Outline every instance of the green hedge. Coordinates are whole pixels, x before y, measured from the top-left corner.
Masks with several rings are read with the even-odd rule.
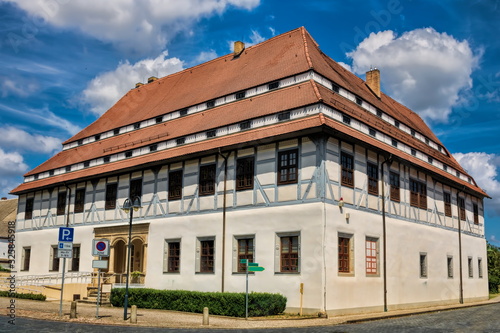
[[[0,296],[2,297],[6,297],[23,299],[27,299],[44,301],[46,300],[46,296],[42,294],[24,293],[11,293],[8,291],[0,291]]]
[[[208,307],[210,314],[239,317],[245,317],[245,293],[195,292],[197,291],[175,290],[161,290],[142,288],[133,288],[129,290],[129,305],[135,305],[139,308],[160,309],[181,311],[198,313],[202,313],[204,307]],[[286,297],[280,294],[262,293],[249,293],[249,317],[274,315],[284,312],[286,305]],[[122,307],[124,302],[125,288],[114,288],[111,293],[111,302],[113,306]]]

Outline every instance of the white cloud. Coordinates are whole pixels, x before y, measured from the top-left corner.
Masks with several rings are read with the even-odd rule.
[[[343,62],[338,62],[338,64],[345,68],[347,70],[351,72],[352,72],[352,67],[350,65]]]
[[[493,200],[485,200],[485,203],[489,211],[492,211],[496,215],[500,215],[500,179],[498,179],[498,169],[500,166],[500,156],[493,154],[489,154],[482,152],[472,152],[468,153],[457,153],[453,154],[457,161],[472,175],[479,186],[484,189]]]
[[[412,109],[426,119],[441,122],[447,121],[453,107],[463,102],[460,97],[461,92],[469,90],[472,86],[471,72],[477,67],[482,51],[473,52],[467,41],[460,41],[445,33],[439,33],[432,28],[425,28],[407,32],[398,37],[392,30],[377,33],[373,33],[358,45],[355,50],[347,54],[353,60],[352,67],[353,71],[359,75],[363,74],[372,67],[378,67],[381,71],[382,88],[390,95]]]
[[[201,18],[216,15],[220,15],[230,8],[252,10],[260,4],[260,0],[116,0],[73,0],[69,1],[53,0],[42,1],[24,0],[10,0],[32,15],[42,18],[54,26],[66,28],[75,28],[102,41],[112,43],[121,48],[133,51],[138,54],[146,54],[152,51],[157,52],[165,48],[166,44],[179,32],[189,31],[191,26]]]
[[[37,91],[39,87],[37,83],[31,80],[23,79],[18,77],[14,79],[13,78],[3,77],[0,76],[0,84],[1,96],[4,98],[10,95],[12,95],[25,98]]]
[[[23,156],[17,152],[6,152],[0,148],[0,177],[1,179],[13,176],[23,175],[28,169],[28,165],[24,163]]]
[[[214,59],[217,58],[217,53],[213,50],[209,50],[211,51],[202,51],[195,59],[194,63],[197,64],[203,63]]]
[[[31,134],[21,129],[10,126],[0,127],[0,133],[3,133],[0,137],[0,146],[9,147],[9,149],[20,149],[24,151],[31,151],[39,153],[52,153],[61,149],[61,140],[57,138],[53,137],[34,134]]]
[[[164,50],[156,59],[147,58],[131,64],[127,61],[120,63],[115,70],[104,73],[94,78],[87,86],[82,95],[83,102],[89,104],[93,113],[100,115],[110,108],[120,98],[128,91],[135,87],[135,83],[140,82],[147,82],[147,78],[151,76],[162,77],[172,73],[177,72],[183,69],[183,62],[177,58],[167,58],[168,52]]]
[[[255,30],[251,30],[251,33],[249,37],[245,39],[240,41],[244,42],[246,48],[262,42],[266,40],[259,32]],[[228,41],[228,45],[230,52],[234,52],[234,40],[230,40],[232,41]]]

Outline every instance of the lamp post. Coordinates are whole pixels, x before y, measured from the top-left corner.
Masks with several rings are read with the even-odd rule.
[[[133,212],[138,210],[141,206],[141,202],[139,197],[135,196],[133,199],[127,198],[124,203],[122,208],[127,214],[130,212],[129,228],[128,247],[127,256],[126,279],[126,288],[124,302],[124,320],[127,320],[128,297],[129,281],[130,268],[131,252],[131,238],[132,228]]]

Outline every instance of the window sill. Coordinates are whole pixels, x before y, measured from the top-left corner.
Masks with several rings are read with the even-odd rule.
[[[163,271],[163,274],[180,274],[180,271],[171,272],[169,271]]]
[[[378,273],[376,274],[366,274],[366,277],[370,277],[368,278],[375,277],[380,277],[380,274]]]
[[[246,275],[246,272],[232,272],[232,275]],[[254,272],[248,272],[248,275],[253,275],[256,273]]]
[[[275,272],[275,275],[300,275],[301,272]]]
[[[338,276],[343,277],[354,277],[355,275],[355,273],[353,272],[348,272],[350,273],[344,272],[338,272]]]
[[[195,274],[200,275],[206,275],[215,274],[215,272],[195,272]]]

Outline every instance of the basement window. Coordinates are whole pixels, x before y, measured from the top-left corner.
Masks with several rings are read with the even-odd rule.
[[[181,145],[185,143],[185,137],[181,138],[176,139],[176,143],[177,145]]]
[[[239,91],[241,92],[237,92],[235,95],[236,99],[239,100],[237,99],[241,99],[245,98],[246,94],[246,91]]]
[[[279,88],[280,84],[279,80],[268,84],[268,89],[271,90]]]
[[[345,124],[350,125],[351,123],[351,118],[345,115],[343,115],[343,121]]]
[[[280,121],[289,120],[290,118],[290,112],[282,112],[284,113],[279,113],[278,116],[278,121]]]
[[[215,107],[215,100],[211,100],[206,102],[206,106],[207,108],[211,108]]]

